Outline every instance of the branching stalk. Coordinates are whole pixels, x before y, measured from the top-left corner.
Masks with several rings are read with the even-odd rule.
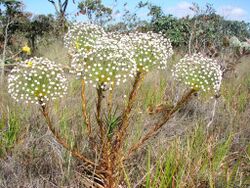
[[[101,151],[101,161],[100,166],[105,169],[105,178],[107,186],[105,187],[109,188],[113,188],[115,183],[114,181],[113,172],[113,164],[111,160],[111,144],[109,139],[108,139],[106,127],[104,127],[104,126],[101,115],[102,103],[104,97],[103,96],[103,91],[100,87],[98,88],[97,89],[97,95],[96,114],[96,118],[99,128],[100,132],[101,146],[102,150]]]
[[[107,173],[106,169],[103,169],[103,167],[95,163],[86,157],[81,154],[80,151],[70,147],[70,145],[62,138],[60,136],[55,130],[53,127],[50,117],[49,118],[48,107],[43,105],[41,110],[43,115],[44,116],[49,129],[53,135],[56,141],[68,151],[70,152],[72,156],[81,161],[82,161],[85,167],[84,168],[86,174],[92,177],[93,181],[91,184],[95,185],[95,187],[102,187],[102,182],[100,185],[100,180],[104,180],[108,173]]]
[[[188,91],[177,103],[176,105],[171,111],[164,115],[161,121],[153,125],[151,129],[140,139],[140,141],[133,145],[129,150],[127,156],[127,158],[133,154],[136,151],[148,140],[153,136],[157,134],[159,130],[173,115],[176,111],[177,111],[190,100],[193,93],[195,93],[195,90],[191,89],[193,90]]]
[[[50,117],[49,118],[48,107],[46,106],[42,106],[42,111],[41,109],[43,116],[44,116],[49,129],[53,135],[56,141],[72,154],[72,156],[78,159],[86,164],[86,165],[94,167],[98,165],[94,163],[94,162],[90,160],[86,157],[82,155],[79,151],[73,148],[71,148],[69,144],[62,138],[60,136],[53,127]]]
[[[99,127],[100,131],[100,137],[103,142],[105,135],[105,131],[101,117],[101,109],[103,98],[103,92],[101,88],[99,88],[101,87],[97,88],[97,97],[96,112],[96,117],[97,123]]]
[[[134,82],[133,87],[129,96],[128,104],[123,113],[122,122],[122,123],[116,137],[115,141],[115,145],[114,152],[117,152],[122,146],[124,140],[126,136],[127,129],[129,125],[129,119],[131,111],[133,106],[139,89],[144,78],[144,73],[138,72],[135,78]]]

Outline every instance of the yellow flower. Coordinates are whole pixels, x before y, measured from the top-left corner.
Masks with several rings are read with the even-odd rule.
[[[76,41],[75,43],[76,47],[76,49],[79,49],[80,47],[80,43]]]
[[[28,67],[32,67],[33,63],[30,61],[28,62],[27,63]]]
[[[22,51],[28,55],[32,54],[31,53],[31,50],[29,46],[26,44],[23,48],[22,46]]]

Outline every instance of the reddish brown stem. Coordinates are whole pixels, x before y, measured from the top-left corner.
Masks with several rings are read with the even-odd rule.
[[[105,128],[102,121],[101,114],[101,110],[103,98],[103,92],[101,88],[99,88],[101,87],[97,88],[97,95],[96,112],[96,120],[99,127],[99,134],[101,145],[100,143],[101,147],[98,149],[100,149],[102,161],[101,160],[101,165],[104,166],[105,170],[107,168],[106,164],[107,158],[108,157],[107,154],[108,149],[106,144],[107,138],[106,140]]]
[[[84,169],[85,173],[91,177],[89,180],[89,178],[85,178],[88,179],[89,183],[95,187],[101,188],[104,184],[103,185],[102,180],[105,180],[105,177],[109,175],[109,174],[106,169],[103,169],[103,167],[95,163],[86,157],[81,154],[80,151],[70,147],[67,143],[67,141],[60,137],[60,136],[55,130],[52,125],[51,119],[50,119],[47,106],[42,106],[42,111],[41,109],[43,116],[44,116],[49,129],[53,135],[56,141],[67,150],[70,152],[71,152],[72,156],[79,160],[83,162]]]
[[[103,94],[103,90],[100,88],[98,88],[97,91],[97,95],[96,114],[96,119],[99,126],[101,143],[101,161],[100,166],[102,166],[105,170],[106,172],[105,177],[106,187],[109,188],[114,188],[115,181],[114,180],[113,169],[113,165],[111,159],[111,145],[110,141],[107,136],[107,132],[106,127],[104,127],[103,121],[101,115],[102,106],[102,102],[104,97]]]
[[[166,124],[166,123],[173,115],[176,111],[177,111],[184,105],[189,101],[193,93],[195,93],[195,90],[191,89],[193,90],[188,91],[177,103],[176,105],[171,111],[164,115],[161,121],[153,125],[151,129],[141,138],[139,142],[138,142],[129,149],[128,153],[126,158],[128,158],[130,156],[137,150],[149,139],[153,136],[156,135],[161,127]]]
[[[73,148],[73,150],[70,146],[64,139],[60,137],[60,136],[55,130],[52,125],[51,119],[50,119],[48,111],[48,107],[44,105],[43,107],[42,105],[42,113],[45,118],[47,124],[49,129],[53,135],[56,141],[72,154],[72,156],[80,160],[85,164],[93,167],[98,166],[94,162],[90,160],[86,157],[82,155],[79,151]]]
[[[129,97],[128,103],[123,113],[122,122],[122,123],[117,133],[117,135],[115,139],[115,146],[113,152],[116,152],[122,148],[122,145],[124,140],[126,136],[127,129],[129,125],[129,120],[132,108],[134,104],[137,94],[142,82],[144,77],[144,73],[138,72],[135,78],[133,86],[131,91]]]
[[[96,116],[97,124],[99,125],[100,133],[100,137],[103,142],[105,135],[105,131],[102,120],[101,115],[101,109],[103,98],[103,92],[101,88],[97,88],[97,96],[96,111]]]

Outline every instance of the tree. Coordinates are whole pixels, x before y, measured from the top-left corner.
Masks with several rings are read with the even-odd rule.
[[[164,15],[163,11],[162,11],[161,7],[154,5],[150,4],[148,5],[149,11],[148,15],[152,16],[152,19],[153,21],[158,19]]]
[[[36,50],[37,46],[37,39],[42,37],[47,34],[53,33],[54,29],[54,27],[56,24],[56,22],[53,16],[51,15],[46,15],[48,16],[42,15],[38,15],[30,19],[26,19],[22,24],[21,23],[19,29],[24,35],[27,39],[31,48],[33,52]]]
[[[151,20],[149,29],[154,31],[157,32],[161,32],[167,37],[171,40],[172,44],[176,47],[180,47],[187,46],[188,42],[190,27],[188,20],[188,18],[184,18],[180,19],[177,18],[172,15],[165,15],[160,7],[153,5],[149,4],[148,7],[149,11],[148,15],[151,16]]]
[[[0,3],[0,5],[3,5],[4,9],[5,10],[0,10],[0,21],[1,27],[3,30],[0,37],[0,42],[3,43],[0,48],[4,49],[3,50],[1,60],[1,82],[3,82],[4,76],[5,63],[7,54],[7,47],[8,43],[10,40],[13,33],[12,27],[15,23],[18,18],[22,16],[22,4],[20,1],[12,0],[1,0]]]
[[[69,0],[64,0],[63,2],[60,0],[57,1],[57,3],[53,0],[48,0],[54,7],[59,20],[59,24],[60,26],[63,30],[64,31],[65,31],[67,27],[66,24],[66,11],[68,6]],[[76,1],[72,0],[73,2],[74,4],[75,2]]]
[[[123,10],[121,11],[118,10],[113,12],[115,12],[115,14],[120,14],[119,19],[120,17],[119,22],[113,23],[109,25],[108,30],[113,31],[117,31],[121,32],[126,33],[133,30],[141,31],[143,32],[148,31],[149,23],[147,20],[141,20],[139,16],[138,15],[138,11],[140,11],[144,8],[148,6],[148,2],[144,2],[140,1],[135,7],[133,10],[128,9],[127,7],[127,3],[124,3],[123,6]],[[143,11],[145,11],[144,9]]]
[[[240,40],[244,40],[250,37],[250,25],[242,21],[237,21],[225,20],[222,16],[218,15],[212,5],[208,4],[204,7],[200,7],[199,5],[194,3],[190,8],[194,12],[194,16],[192,17],[177,18],[171,15],[167,15],[162,11],[160,7],[150,4],[148,5],[149,13],[148,15],[151,16],[151,20],[149,24],[149,29],[156,32],[160,32],[164,33],[166,37],[170,38],[172,45],[176,47],[186,48],[190,51],[197,52],[202,52],[206,53],[210,55],[215,55],[215,52],[221,51],[223,46],[223,39],[226,37],[237,36]]]
[[[104,6],[101,0],[84,0],[78,3],[79,14],[86,15],[88,19],[91,23],[97,23],[101,25],[103,25],[112,19],[112,12],[113,12],[111,8]]]

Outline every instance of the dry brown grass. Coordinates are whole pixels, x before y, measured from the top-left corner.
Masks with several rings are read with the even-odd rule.
[[[200,96],[195,97],[186,107],[178,112],[163,128],[157,136],[141,148],[128,163],[124,164],[124,187],[222,187],[226,185],[230,187],[245,187],[250,186],[249,177],[250,148],[249,143],[250,130],[249,125],[250,103],[250,72],[249,59],[245,59],[243,63],[238,65],[236,71],[237,77],[228,77],[223,83],[221,94],[216,107],[216,112],[212,123],[208,129],[206,127],[211,118],[211,113],[213,109],[213,101]],[[0,149],[1,153],[0,166],[0,187],[6,188],[23,187],[83,187],[86,182],[83,166],[56,142],[47,128],[45,121],[36,107],[25,106],[14,103],[8,96],[5,85],[0,87]],[[145,132],[151,128],[152,122],[157,121],[164,111],[168,110],[168,106],[174,105],[184,91],[170,79],[169,71],[158,74],[154,73],[147,76],[139,92],[138,100],[134,103],[136,107],[132,110],[128,137],[125,146],[125,150],[138,141]],[[61,101],[56,101],[54,105],[50,105],[52,118],[58,132],[71,146],[79,149],[85,153],[94,148],[87,140],[87,130],[83,122],[81,104],[81,80],[70,80],[69,94]],[[215,148],[228,139],[231,134],[232,140],[229,146],[229,150],[219,163],[220,167],[217,172],[211,166],[204,171],[204,164],[211,161],[217,150]],[[132,86],[124,87],[113,93],[114,102],[118,109],[117,113],[121,113],[121,109],[126,105],[127,98],[123,98]],[[67,65],[67,58],[64,52],[59,50],[61,46],[54,46],[55,50],[46,55]],[[199,156],[199,151],[190,149],[190,144],[197,129],[202,130],[200,137],[193,141],[198,143],[197,147],[205,150],[210,157]],[[86,86],[86,93],[88,101],[86,109],[92,112],[96,102],[93,89]],[[163,177],[169,178],[169,174],[174,173],[170,176],[171,184],[166,183]],[[18,127],[14,132],[8,128],[12,125]],[[172,173],[172,167],[177,165],[179,169]],[[98,154],[87,156],[93,159],[98,158]],[[103,104],[108,110],[108,99]],[[158,180],[154,178],[158,172],[160,168]],[[94,133],[97,127],[92,127]],[[165,166],[168,161],[170,167]],[[89,121],[93,121],[93,115]],[[233,170],[237,168],[237,174]]]

